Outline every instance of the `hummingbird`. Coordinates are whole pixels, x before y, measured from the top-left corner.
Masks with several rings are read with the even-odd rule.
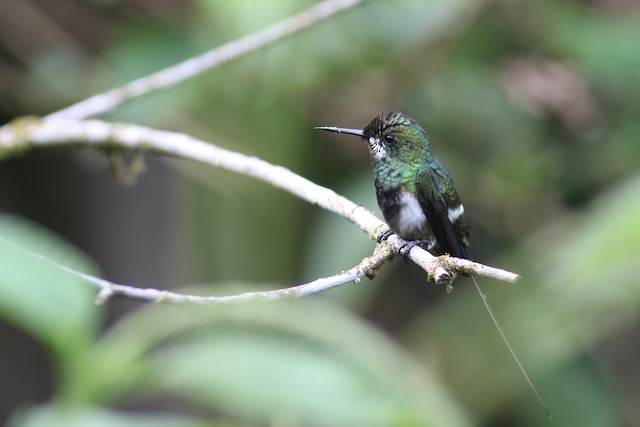
[[[386,114],[382,113],[375,117],[362,129],[357,129],[323,126],[315,129],[358,136],[367,142],[374,173],[374,180],[377,202],[390,229],[380,234],[378,243],[394,233],[408,242],[401,250],[401,254],[407,255],[413,246],[426,244],[429,251],[436,255],[448,254],[458,258],[469,259],[468,251],[470,239],[469,228],[465,215],[465,211],[452,177],[432,152],[430,140],[424,129],[416,122],[402,113],[397,111]],[[475,277],[470,275],[485,307],[505,344],[536,398],[551,420],[550,414],[540,394],[522,364]]]
[[[462,204],[453,180],[448,172],[433,154],[430,141],[424,129],[412,119],[399,112],[377,115],[363,130],[333,127],[317,127],[322,130],[359,136],[367,142],[371,157],[377,201],[390,230],[378,237],[379,242],[393,233],[410,242],[402,249],[405,254],[415,245],[426,244],[428,249],[436,255],[448,254],[460,258],[468,259],[469,229]]]

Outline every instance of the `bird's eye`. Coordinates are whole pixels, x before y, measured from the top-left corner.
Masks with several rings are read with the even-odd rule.
[[[390,134],[384,136],[384,139],[387,144],[392,144],[396,142],[396,139],[394,135]]]

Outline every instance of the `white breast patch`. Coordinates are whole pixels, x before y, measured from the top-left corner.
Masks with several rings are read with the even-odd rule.
[[[424,227],[426,221],[426,217],[417,199],[410,192],[403,190],[400,196],[399,203],[401,207],[399,211],[399,216],[397,226],[400,235],[410,235],[420,230]]]

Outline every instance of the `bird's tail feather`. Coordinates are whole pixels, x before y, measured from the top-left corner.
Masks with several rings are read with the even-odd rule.
[[[488,302],[486,295],[482,290],[479,284],[474,276],[471,276],[472,279],[485,307],[504,342],[532,391],[540,404],[546,413],[549,419],[551,419],[551,415],[535,385],[522,364],[505,332]]]

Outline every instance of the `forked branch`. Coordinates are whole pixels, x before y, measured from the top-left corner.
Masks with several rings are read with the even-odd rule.
[[[374,239],[388,227],[365,208],[280,166],[273,165],[260,159],[217,147],[209,143],[183,134],[156,130],[132,124],[115,124],[97,120],[75,121],[57,121],[34,118],[24,118],[0,129],[0,157],[33,149],[65,145],[119,148],[140,152],[151,152],[203,163],[218,168],[254,177],[293,194],[302,199],[340,215],[356,225]],[[99,278],[83,277],[100,288],[102,296],[121,295],[137,299],[194,304],[226,303],[251,299],[280,299],[304,296],[361,279],[364,275],[372,276],[385,261],[395,256],[406,242],[393,234],[388,240],[378,245],[373,255],[368,257],[348,271],[291,288],[226,297],[202,297],[182,295],[153,289],[144,289],[110,283]],[[519,275],[466,260],[447,257],[434,257],[420,247],[414,247],[407,257],[425,270],[430,278],[437,283],[450,285],[458,274],[466,273],[510,283],[517,282]]]

